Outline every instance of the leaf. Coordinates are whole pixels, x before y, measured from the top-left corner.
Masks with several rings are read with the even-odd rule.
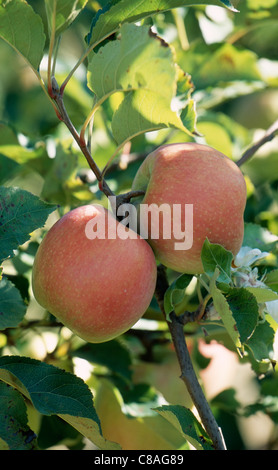
[[[227,331],[234,343],[236,347],[240,350],[253,333],[258,323],[259,313],[258,305],[254,295],[244,288],[230,288],[227,293],[223,294],[216,285],[214,277],[210,284],[210,292],[212,296],[214,307],[220,316]]]
[[[274,330],[267,320],[263,322],[259,323],[250,339],[246,343],[246,347],[250,349],[256,361],[260,362],[263,361],[269,361],[271,357],[273,357],[274,344],[275,336],[275,332]]]
[[[52,30],[52,20],[55,9],[55,2],[56,4],[55,27],[56,34],[58,35],[62,33],[76,18],[85,7],[88,1],[89,0],[74,0],[76,1],[68,0],[45,0],[45,5],[48,19],[49,29]]]
[[[228,303],[225,297],[216,286],[214,282],[214,284],[210,289],[212,296],[214,306],[216,310],[220,316],[223,322],[224,327],[231,338],[236,347],[236,348],[240,349],[242,346],[236,322],[229,307]]]
[[[231,10],[236,11],[231,3],[227,0],[190,0],[133,0],[132,2],[129,0],[122,0],[108,10],[105,8],[103,14],[99,14],[97,21],[94,20],[90,33],[88,36],[88,43],[93,47],[119,29],[119,26],[127,22],[134,22],[152,15],[175,8],[180,7],[200,5],[215,5],[229,8]]]
[[[126,96],[115,113],[112,120],[112,132],[118,144],[123,143],[145,132],[148,132],[165,128],[172,128],[181,130],[183,132],[190,133],[188,129],[185,128],[179,116],[169,108],[169,102],[160,95],[152,91],[142,90],[139,89],[133,93],[131,92]]]
[[[48,415],[57,415],[73,426],[82,434],[93,442],[101,449],[119,450],[119,446],[104,439],[101,433],[100,424],[99,420],[93,405],[93,398],[90,390],[84,382],[78,377],[68,372],[37,360],[24,357],[14,356],[5,356],[0,359],[0,379],[19,390],[22,394],[32,401],[33,405],[41,414]]]
[[[171,109],[171,103],[177,91],[177,83],[180,79],[180,72],[175,63],[172,50],[168,45],[151,32],[148,26],[138,26],[125,24],[120,31],[120,39],[108,43],[95,54],[91,54],[88,69],[88,85],[96,95],[98,100],[96,107],[103,103],[111,94],[119,91],[125,93],[123,100],[114,114],[112,121],[112,131],[118,145],[143,132],[169,127],[177,128],[188,133],[195,131],[196,115],[195,108],[191,101],[185,105],[189,112],[184,112],[182,118]],[[188,87],[188,80],[185,81]]]
[[[176,305],[182,301],[185,295],[185,290],[188,286],[191,281],[193,276],[187,274],[183,274],[177,278],[168,288],[165,293],[164,298],[164,306],[165,312],[167,317],[174,309]]]
[[[57,206],[43,202],[36,196],[27,191],[13,187],[0,187],[0,262],[9,257],[14,255],[14,250],[20,245],[29,240],[32,231],[43,226],[49,214],[55,210]]]
[[[274,291],[278,292],[278,269],[273,269],[273,270],[267,273],[264,280],[264,284],[265,284],[273,290],[276,290]]]
[[[213,450],[212,443],[206,432],[201,425],[192,412],[188,409],[180,405],[166,405],[154,409],[158,413],[172,424],[184,437],[191,444],[198,450]]]
[[[35,450],[37,447],[37,439],[35,433],[29,428],[26,405],[22,396],[19,392],[3,382],[0,382],[0,437],[8,446],[10,450]]]
[[[42,20],[24,0],[9,0],[11,1],[0,0],[0,37],[13,47],[17,52],[21,54],[33,69],[37,71],[43,56],[45,42],[45,38]]]
[[[231,279],[231,265],[233,257],[233,254],[220,245],[210,243],[207,238],[203,245],[201,253],[201,257],[205,273],[209,275],[210,277],[214,275],[216,268],[219,270],[219,275],[217,280],[220,282],[230,283]]]
[[[23,319],[26,313],[26,306],[22,298],[18,289],[14,286],[12,282],[8,280],[4,277],[0,282],[0,331],[9,328],[16,327]]]
[[[139,26],[124,24],[120,30],[120,39],[108,43],[99,50],[97,54],[92,54],[88,66],[88,84],[99,100],[100,99],[116,91],[126,91],[135,90],[141,88],[154,91],[165,96],[170,101],[175,93],[176,83],[175,85],[176,72],[173,60],[173,54],[170,47],[151,32],[148,26],[137,27]]]
[[[278,246],[278,237],[270,232],[269,230],[257,224],[251,223],[245,223],[244,230],[244,238],[242,246],[247,246],[251,248],[257,248],[263,251],[270,251]]]
[[[259,313],[257,301],[254,295],[248,289],[244,288],[231,288],[226,297],[229,307],[234,319],[235,319],[237,328],[240,336],[241,343],[245,343],[249,339],[253,333],[258,323],[259,317]]]
[[[0,184],[2,184],[10,178],[15,174],[16,170],[20,168],[18,164],[14,161],[13,160],[8,158],[0,153]]]
[[[254,295],[258,303],[262,303],[275,300],[278,300],[278,294],[272,290],[268,288],[258,287],[245,287],[246,290]]]
[[[204,90],[210,88],[223,86],[227,83],[239,81],[263,81],[257,63],[257,56],[251,51],[247,49],[245,50],[228,43],[204,44],[206,43],[196,41],[190,48],[181,58],[179,62],[180,66],[188,72],[193,77],[196,88]]]

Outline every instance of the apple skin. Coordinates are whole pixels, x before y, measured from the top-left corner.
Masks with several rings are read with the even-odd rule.
[[[141,204],[154,204],[158,206],[167,203],[171,208],[173,204],[193,204],[193,243],[191,248],[180,250],[175,249],[175,242],[180,241],[175,238],[172,230],[170,239],[163,239],[163,230],[162,223],[159,224],[159,235],[157,239],[151,239],[150,226],[150,217],[148,228],[148,242],[152,247],[157,260],[167,267],[179,272],[197,274],[204,272],[201,257],[202,246],[206,238],[212,243],[219,244],[236,255],[242,244],[244,232],[244,221],[243,217],[246,203],[246,186],[244,176],[236,164],[230,159],[218,151],[206,145],[194,143],[175,143],[162,146],[147,156],[139,168],[133,182],[132,189],[145,191],[145,195],[136,201],[139,213],[143,210]],[[183,207],[181,213],[181,226],[184,230],[185,219]]]
[[[129,231],[115,219],[111,212],[97,205],[88,205],[76,208],[67,213],[53,225],[42,241],[38,249],[33,266],[32,281],[33,292],[37,302],[49,311],[73,332],[86,341],[94,343],[105,342],[125,332],[138,321],[150,304],[155,288],[157,271],[155,258],[151,248],[146,241],[133,232],[133,238],[122,239],[121,233]],[[116,221],[117,233],[115,239],[88,238],[86,230],[87,223],[93,220],[100,228],[105,218],[106,222]]]

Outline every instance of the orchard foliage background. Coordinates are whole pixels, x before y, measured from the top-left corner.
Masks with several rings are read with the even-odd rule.
[[[204,244],[203,258],[206,274],[198,279],[167,271],[170,286],[165,301],[165,312],[195,311],[201,299],[210,294],[207,315],[202,323],[190,322],[184,328],[194,367],[229,449],[278,449],[278,395],[277,348],[275,338],[278,320],[278,275],[277,256],[278,222],[277,188],[278,182],[277,122],[278,114],[278,0],[204,1],[132,1],[0,0],[0,256],[1,270],[0,293],[0,449],[45,449],[58,445],[63,449],[211,449],[211,442],[192,412],[192,402],[179,376],[180,372],[167,325],[155,299],[142,320],[120,338],[98,345],[84,343],[35,302],[30,285],[34,256],[45,231],[63,214],[72,208],[96,201],[106,206],[108,202],[75,139],[75,128],[83,143],[88,140],[94,161],[101,170],[105,169],[105,179],[115,195],[129,191],[136,171],[146,155],[162,143],[194,141],[208,144],[237,161],[258,141],[258,151],[240,165],[247,182],[248,196],[245,214],[245,250],[235,266],[223,247]],[[55,98],[58,89],[63,90],[64,105],[70,120],[68,127],[58,119]]]

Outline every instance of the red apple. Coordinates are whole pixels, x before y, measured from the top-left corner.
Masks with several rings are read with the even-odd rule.
[[[53,225],[44,238],[37,252],[33,268],[33,293],[38,302],[75,333],[86,341],[95,343],[107,341],[127,331],[144,313],[151,301],[156,283],[156,262],[152,250],[146,241],[117,221],[113,214],[100,206],[89,205],[79,207],[69,212]],[[107,237],[108,226],[116,227],[115,238]],[[98,238],[94,238],[94,232],[98,232]]]
[[[154,251],[156,258],[164,265],[178,272],[196,274],[204,272],[201,257],[202,246],[207,237],[211,243],[220,244],[236,255],[242,245],[244,230],[243,216],[246,202],[246,188],[244,176],[236,164],[230,159],[218,151],[208,146],[194,143],[166,144],[148,155],[138,170],[133,183],[132,189],[145,191],[144,197],[136,200],[140,215],[140,234],[147,238]],[[162,205],[170,210],[171,224],[170,237],[156,217]],[[181,220],[181,234],[179,234],[179,220],[173,217],[175,205],[180,208]],[[158,225],[158,235],[151,231]],[[193,208],[193,221],[190,217],[190,207]],[[164,217],[167,211],[159,213]],[[149,207],[153,207],[152,211],[148,213]],[[183,234],[184,239],[179,238]],[[189,212],[185,212],[186,207]]]

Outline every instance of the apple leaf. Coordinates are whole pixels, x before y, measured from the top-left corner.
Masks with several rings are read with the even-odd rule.
[[[143,133],[166,128],[171,128],[178,129],[184,132],[188,133],[189,130],[185,128],[181,119],[175,112],[171,111],[169,102],[156,92],[138,89],[137,91],[128,93],[113,116],[112,121],[112,132],[118,144],[123,143]]]
[[[236,322],[229,307],[229,305],[224,295],[216,286],[215,283],[211,283],[210,292],[212,296],[214,306],[221,318],[224,326],[227,332],[231,338],[236,347],[236,348],[240,349],[242,346]]]
[[[29,428],[28,423],[27,412],[26,405],[22,396],[19,392],[3,382],[0,382],[0,437],[8,446],[10,450],[36,450],[37,446],[37,439],[35,433]]]
[[[180,405],[165,405],[154,409],[155,411],[172,424],[183,436],[186,440],[198,450],[213,450],[212,443],[206,432],[201,425],[192,412],[188,409]]]
[[[257,224],[251,223],[245,223],[244,230],[244,238],[242,246],[247,246],[251,248],[257,248],[263,251],[270,251],[278,247],[278,237],[270,232],[268,229]]]
[[[98,100],[117,91],[129,91],[141,88],[154,91],[159,94],[164,95],[166,99],[171,100],[176,88],[175,80],[176,76],[175,66],[173,62],[173,54],[171,48],[164,42],[151,32],[148,26],[139,27],[139,26],[124,24],[120,30],[120,39],[108,43],[97,52],[99,53],[93,53],[90,57],[88,68],[88,85],[97,96]]]
[[[37,71],[43,56],[45,41],[45,35],[43,29],[43,24],[40,16],[36,14],[32,8],[27,2],[20,0],[9,0],[11,1],[0,0],[0,37],[13,47],[17,52],[21,54],[33,69]]]
[[[101,433],[100,423],[93,404],[93,397],[89,388],[80,378],[68,372],[48,364],[30,358],[17,356],[5,356],[0,359],[0,380],[9,384],[30,400],[39,413],[46,415],[56,415],[67,422],[79,431],[83,435],[96,444],[100,449],[107,450],[119,450],[119,446],[104,439]]]
[[[200,5],[215,5],[225,7],[233,11],[236,11],[232,4],[229,0],[133,0],[132,2],[129,0],[121,0],[107,10],[107,6],[102,10],[100,10],[96,20],[95,18],[92,24],[91,30],[87,38],[88,43],[93,47],[119,29],[119,26],[127,22],[131,23],[155,14],[175,8],[180,7]]]
[[[174,310],[175,306],[183,300],[185,295],[185,290],[188,286],[191,281],[193,276],[187,274],[183,274],[177,278],[168,288],[165,293],[164,298],[164,307],[167,318],[170,313]]]
[[[180,87],[181,77],[180,70],[175,63],[173,53],[170,47],[150,31],[148,26],[138,26],[126,24],[121,27],[119,39],[108,43],[97,52],[90,55],[88,70],[88,86],[96,95],[98,101],[95,106],[96,108],[106,100],[113,92],[124,92],[123,99],[115,113],[112,119],[112,131],[116,141],[119,145],[144,132],[170,127],[179,129],[187,133],[195,132],[196,114],[194,104],[186,102],[185,107],[186,111],[180,116],[171,109],[171,103],[177,92],[178,82]],[[186,76],[187,94],[193,88],[188,87],[189,82]]]
[[[55,30],[57,35],[62,33],[76,18],[79,14],[85,7],[88,1],[89,0],[74,0],[76,1],[68,0],[45,0],[45,6],[48,19],[49,29],[50,31],[52,28],[52,21],[54,12],[56,12],[55,19]]]
[[[260,303],[269,302],[269,301],[278,300],[278,294],[271,289],[262,287],[252,287],[248,286],[244,288],[249,292],[253,294],[259,304]]]
[[[194,77],[194,81],[196,88],[204,90],[224,86],[228,83],[244,80],[248,82],[252,82],[262,81],[262,77],[257,64],[257,56],[252,51],[241,49],[229,43],[205,44],[206,43],[196,41],[192,46],[187,54],[184,55],[179,62],[181,67]]]
[[[244,288],[231,288],[226,296],[226,300],[228,304],[230,310],[236,322],[237,329],[240,336],[240,340],[243,345],[246,341],[250,338],[258,324],[259,316],[258,304],[255,296],[248,289]]]
[[[27,191],[13,187],[0,187],[0,262],[9,257],[14,255],[14,250],[21,245],[30,239],[30,233],[36,229],[43,226],[49,214],[55,210],[56,206],[44,202],[34,195]]]
[[[233,257],[233,254],[220,245],[210,243],[207,238],[203,245],[201,253],[201,257],[205,273],[209,275],[210,277],[214,275],[216,268],[219,270],[219,275],[217,281],[227,283],[231,283],[231,265]]]
[[[218,273],[217,272],[210,282],[210,291],[215,309],[221,317],[223,324],[238,350],[241,350],[246,342],[254,332],[259,320],[259,313],[258,304],[254,295],[245,288],[230,288],[224,295],[216,285],[215,279]]]
[[[18,289],[14,286],[12,282],[5,278],[0,281],[0,331],[9,328],[16,327],[20,323],[24,317],[26,312],[26,306],[22,298]]]
[[[277,292],[278,292],[278,269],[273,269],[273,270],[268,272],[265,277],[264,282],[268,287]]]
[[[266,320],[258,324],[254,332],[250,338],[246,342],[246,346],[252,353],[256,361],[259,362],[264,361],[269,362],[270,358],[273,357],[274,346],[275,336],[275,331],[269,322]]]

